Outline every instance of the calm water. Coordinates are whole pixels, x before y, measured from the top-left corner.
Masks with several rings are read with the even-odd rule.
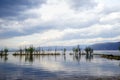
[[[66,56],[62,55],[54,56],[41,56],[43,55],[37,56],[31,56],[33,57],[25,56],[14,56],[10,54],[6,58],[5,56],[1,57],[0,58],[0,80],[14,80],[24,78],[24,80],[28,79],[29,77],[30,79],[32,78],[37,80],[38,78],[41,79],[39,78],[60,77],[78,76],[113,76],[120,75],[120,61],[118,60],[111,60],[103,58],[102,58],[98,55],[89,57],[85,55],[80,56],[76,56],[67,54]],[[112,53],[111,51],[110,54]]]
[[[120,51],[116,50],[96,50],[98,51],[94,51],[94,53],[103,54],[109,54],[116,55],[120,55]]]

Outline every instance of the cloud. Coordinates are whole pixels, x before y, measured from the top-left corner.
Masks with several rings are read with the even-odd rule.
[[[75,0],[77,1],[72,0],[68,0],[69,4],[70,2],[71,7],[77,10],[87,10],[95,7],[96,5],[95,1],[93,0],[88,0],[90,1],[84,0]]]
[[[0,17],[4,18],[7,17],[11,17],[20,15],[21,10],[22,11],[26,11],[24,10],[34,7],[36,5],[41,4],[45,2],[45,0],[37,0],[31,1],[33,0],[16,0],[12,1],[8,0],[1,0],[0,5],[0,11],[1,9]]]
[[[93,15],[89,12],[79,13],[77,13],[69,7],[68,3],[67,3],[64,1],[63,0],[60,4],[59,1],[50,1],[48,0],[47,2],[41,5],[31,9],[27,9],[26,11],[22,13],[23,16],[27,15],[27,16],[29,15],[30,16],[26,18],[21,20],[15,19],[11,20],[7,19],[1,19],[1,25],[0,23],[1,28],[3,31],[3,35],[1,34],[2,35],[1,38],[8,38],[18,36],[24,35],[28,35],[38,32],[37,30],[40,29],[43,31],[49,29],[63,29],[63,27],[65,28],[69,28],[69,27],[73,28],[74,26],[74,28],[87,27],[97,22],[98,20],[98,18],[94,17],[97,15]],[[11,32],[11,35],[13,32],[13,34],[17,32],[17,34],[15,35],[4,36],[4,34],[8,34],[5,32]],[[92,15],[90,16],[86,16],[86,14]],[[32,16],[34,17],[31,17]],[[84,17],[85,16],[87,17]]]
[[[33,44],[39,46],[40,44],[43,45],[48,42],[55,40],[57,40],[61,38],[62,38],[62,37],[64,34],[58,30],[48,30],[48,31],[41,33],[42,32],[38,33],[35,33],[31,35],[22,36],[18,37],[11,38],[9,39],[1,40],[0,44],[7,46],[13,47],[14,46],[24,46],[27,45],[25,46]]]
[[[19,46],[24,44],[29,45],[29,44],[40,45],[65,45],[76,44],[80,43],[85,44],[89,43],[94,43],[94,41],[99,42],[99,39],[103,38],[102,39],[103,42],[107,40],[108,41],[113,41],[118,40],[119,42],[119,40],[115,38],[118,37],[120,33],[119,24],[120,26],[120,16],[119,18],[120,12],[119,6],[118,4],[119,0],[115,0],[115,2],[107,0],[106,1],[94,0],[88,0],[90,1],[84,0],[75,0],[77,1],[71,0],[43,0],[36,0],[34,1],[30,0],[22,1],[24,0],[19,1],[15,0],[14,2],[6,0],[0,3],[0,9],[2,13],[0,13],[0,44],[3,46],[7,45],[8,46]],[[94,39],[93,41],[91,40]]]
[[[120,15],[119,17],[120,13],[120,12],[113,12],[107,15],[103,15],[105,16],[101,17],[100,22],[105,23],[113,24],[116,23],[120,23]]]
[[[81,30],[77,30],[77,29],[74,30],[74,29],[67,29],[62,31],[62,30],[48,30],[49,31],[43,32],[43,33],[36,33],[31,35],[21,36],[21,37],[14,37],[15,38],[5,39],[5,40],[1,40],[1,42],[0,42],[1,46],[8,46],[8,47],[19,47],[19,46],[23,46],[24,47],[24,46],[28,46],[32,44],[34,44],[34,46],[56,46],[56,45],[63,45],[66,46],[66,45],[77,45],[77,44],[85,44],[85,45],[93,44],[93,43],[99,43],[100,42],[101,43],[101,42],[119,41],[120,40],[120,37],[119,34],[117,36],[115,35],[115,36],[112,36],[112,38],[111,37],[105,37],[103,36],[103,37],[99,35],[102,34],[102,30],[99,30],[100,28],[98,30],[96,30],[97,31],[92,33],[92,30],[91,33],[90,32],[87,32],[87,30],[89,30],[89,29],[86,29],[86,33],[83,33],[85,30],[82,30],[83,32],[81,32]],[[83,38],[81,38],[81,36],[79,37],[79,35],[76,36],[76,34],[80,34],[81,35],[81,33],[82,33]],[[107,31],[110,30],[110,27],[109,26],[107,28],[105,28],[105,26],[103,26],[104,27],[104,29],[102,28],[104,30],[104,29],[109,29]],[[88,37],[88,36],[91,36],[91,35],[96,37],[92,37],[92,38]],[[97,36],[96,36],[96,32],[98,32],[99,34],[97,34]],[[103,35],[105,35],[105,33],[103,33]],[[87,34],[87,33],[90,33],[90,34]],[[73,37],[71,38],[71,36]],[[119,30],[118,30],[119,31]],[[81,33],[80,32],[81,32]],[[118,32],[119,33],[119,32]],[[109,33],[108,33],[109,34]],[[75,37],[74,37],[75,36]],[[87,37],[86,36],[87,36]],[[65,38],[66,37],[66,38]]]
[[[102,13],[107,15],[108,14],[115,12],[119,12],[120,8],[119,5],[120,1],[118,0],[110,0],[112,1],[107,0],[103,1],[99,0],[95,0],[95,1],[103,6],[103,12]]]

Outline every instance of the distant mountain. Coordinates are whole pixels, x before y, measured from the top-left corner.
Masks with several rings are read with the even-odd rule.
[[[108,43],[100,43],[91,45],[91,47],[95,50],[118,50],[119,45],[120,47],[120,42],[110,42]]]

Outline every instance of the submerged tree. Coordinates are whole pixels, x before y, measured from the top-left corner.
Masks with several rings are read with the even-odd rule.
[[[29,53],[32,54],[33,54],[33,53],[35,50],[33,46],[30,46],[28,49]]]
[[[93,49],[91,47],[87,47],[85,48],[86,56],[86,60],[92,61],[91,60],[93,57],[93,55],[90,55],[93,53]]]
[[[4,50],[5,56],[8,52],[8,49],[6,47]]]
[[[93,49],[91,47],[90,52],[90,56],[93,52]]]
[[[90,56],[93,52],[93,49],[89,47],[87,47],[86,46],[85,51],[87,55],[90,54]]]
[[[89,48],[87,46],[85,49],[86,54],[89,54]]]
[[[31,45],[28,49],[29,53],[30,53],[29,60],[31,63],[33,60],[33,53],[35,50],[36,49],[32,46]]]
[[[66,52],[66,48],[63,49],[65,55]]]
[[[73,54],[74,52],[76,56],[76,53],[78,55],[79,54],[80,55],[81,54],[81,50],[79,45],[77,45],[77,47],[72,49],[73,50]]]
[[[81,55],[81,50],[79,45],[77,47],[79,55],[80,53]]]
[[[72,49],[74,54],[76,55],[78,52],[79,51],[78,48],[74,48]]]
[[[75,53],[77,54],[79,52],[78,48],[75,48]]]

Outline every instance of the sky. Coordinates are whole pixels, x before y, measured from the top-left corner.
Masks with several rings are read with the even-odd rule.
[[[120,4],[119,6],[120,0],[1,0],[0,3],[0,47],[6,47],[15,48],[21,46],[27,46],[32,44],[35,46],[67,46],[80,44],[81,45],[86,45],[98,43],[109,42],[115,42],[120,41]]]

